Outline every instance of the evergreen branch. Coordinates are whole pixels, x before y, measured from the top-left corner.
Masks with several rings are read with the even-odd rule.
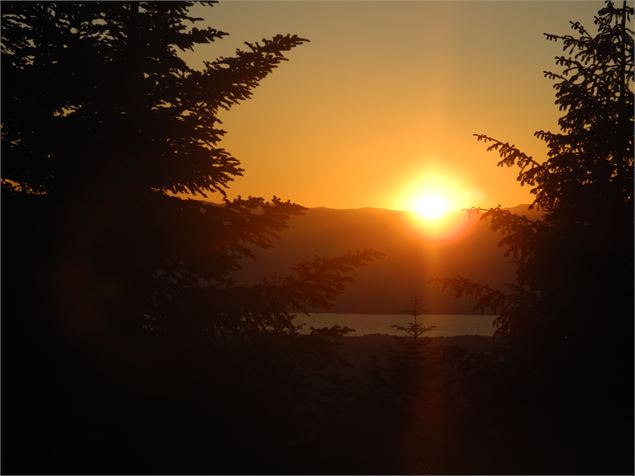
[[[544,165],[537,162],[530,156],[527,155],[514,146],[508,143],[504,143],[489,136],[482,134],[472,134],[480,141],[493,143],[487,147],[488,151],[496,150],[501,158],[497,165],[511,167],[517,165],[520,169],[517,179],[522,185],[529,184],[527,185],[536,186],[548,172]],[[533,194],[535,189],[532,189]]]
[[[384,256],[383,254],[372,250],[359,250],[355,252],[349,252],[341,256],[332,258],[320,257],[314,257],[312,260],[295,265],[293,274],[284,279],[284,286],[292,292],[293,298],[291,302],[303,311],[307,305],[325,308],[330,308],[333,304],[333,298],[340,294],[352,279],[348,274],[356,268],[367,265],[373,261]]]
[[[452,277],[435,277],[430,282],[441,286],[443,293],[447,290],[452,291],[457,299],[463,296],[466,296],[474,301],[474,310],[479,311],[499,313],[505,312],[512,303],[512,297],[487,285],[480,284],[459,275]]]

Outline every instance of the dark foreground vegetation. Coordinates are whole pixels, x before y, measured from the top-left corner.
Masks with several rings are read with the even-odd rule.
[[[416,322],[404,329],[406,335],[372,351],[337,327],[300,335],[292,319],[295,310],[326,307],[345,286],[348,272],[379,257],[376,252],[364,251],[297,264],[292,274],[244,286],[229,279],[253,247],[269,246],[291,215],[301,213],[301,207],[281,200],[239,199],[215,206],[178,198],[177,193],[223,192],[240,170],[238,161],[219,146],[218,112],[250,97],[252,89],[285,59],[283,54],[307,40],[288,34],[249,45],[233,57],[211,61],[199,72],[186,67],[175,51],[223,38],[223,31],[192,28],[187,3],[70,3],[2,2],[2,472],[7,473],[547,473],[633,473],[633,37],[630,6],[607,3],[597,16],[595,33],[574,22],[572,36],[547,36],[563,43],[565,54],[556,61],[562,72],[545,74],[555,80],[556,102],[563,112],[558,133],[537,132],[550,148],[546,161],[532,159],[511,145],[480,134],[501,156],[501,165],[519,166],[519,182],[531,187],[540,216],[534,220],[496,208],[482,213],[504,236],[502,244],[516,260],[516,282],[503,292],[461,277],[440,279],[440,285],[475,299],[476,307],[498,313],[497,334],[486,346],[473,340],[428,340]]]

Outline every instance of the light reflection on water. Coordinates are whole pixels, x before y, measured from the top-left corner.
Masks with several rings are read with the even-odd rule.
[[[295,322],[305,324],[301,332],[306,333],[310,332],[310,327],[324,327],[336,325],[348,327],[354,329],[349,335],[385,334],[396,335],[406,335],[402,332],[392,327],[394,325],[404,326],[413,321],[413,316],[402,314],[348,314],[326,313],[314,313],[309,316],[298,314]],[[472,335],[492,336],[495,330],[493,323],[495,315],[431,314],[422,314],[417,317],[417,322],[425,327],[434,326],[436,327],[422,335],[429,337]]]

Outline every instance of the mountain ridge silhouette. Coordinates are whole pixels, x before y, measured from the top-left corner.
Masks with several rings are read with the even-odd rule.
[[[284,276],[292,270],[294,264],[318,256],[334,256],[355,250],[370,248],[385,254],[383,258],[352,273],[353,281],[336,300],[333,309],[313,308],[308,311],[319,312],[398,314],[411,307],[415,295],[422,304],[422,313],[472,313],[472,303],[465,299],[455,299],[450,292],[443,292],[439,285],[429,282],[435,277],[460,275],[505,290],[505,283],[514,282],[514,266],[511,258],[504,256],[504,251],[497,245],[503,235],[491,230],[488,223],[477,216],[468,217],[467,211],[450,212],[453,218],[463,223],[463,230],[448,238],[434,238],[421,233],[410,212],[369,207],[354,209],[334,209],[326,207],[307,208],[304,214],[290,219],[288,228],[280,233],[280,240],[269,249],[254,249],[254,258],[242,260],[242,269],[232,275],[238,283],[254,283],[265,277]],[[527,204],[505,208],[519,214],[537,215],[541,212],[529,209]]]

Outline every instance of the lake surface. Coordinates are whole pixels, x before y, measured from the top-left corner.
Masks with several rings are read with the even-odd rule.
[[[405,326],[414,319],[411,315],[397,314],[348,314],[326,313],[314,313],[309,316],[298,314],[295,322],[305,324],[302,333],[308,333],[311,327],[323,327],[336,325],[348,327],[354,329],[349,335],[385,334],[396,335],[405,335],[405,333],[392,327],[394,325]],[[417,322],[425,326],[435,326],[435,328],[422,335],[429,337],[472,335],[492,336],[494,332],[493,320],[497,317],[493,315],[430,314],[422,314],[417,317]]]

